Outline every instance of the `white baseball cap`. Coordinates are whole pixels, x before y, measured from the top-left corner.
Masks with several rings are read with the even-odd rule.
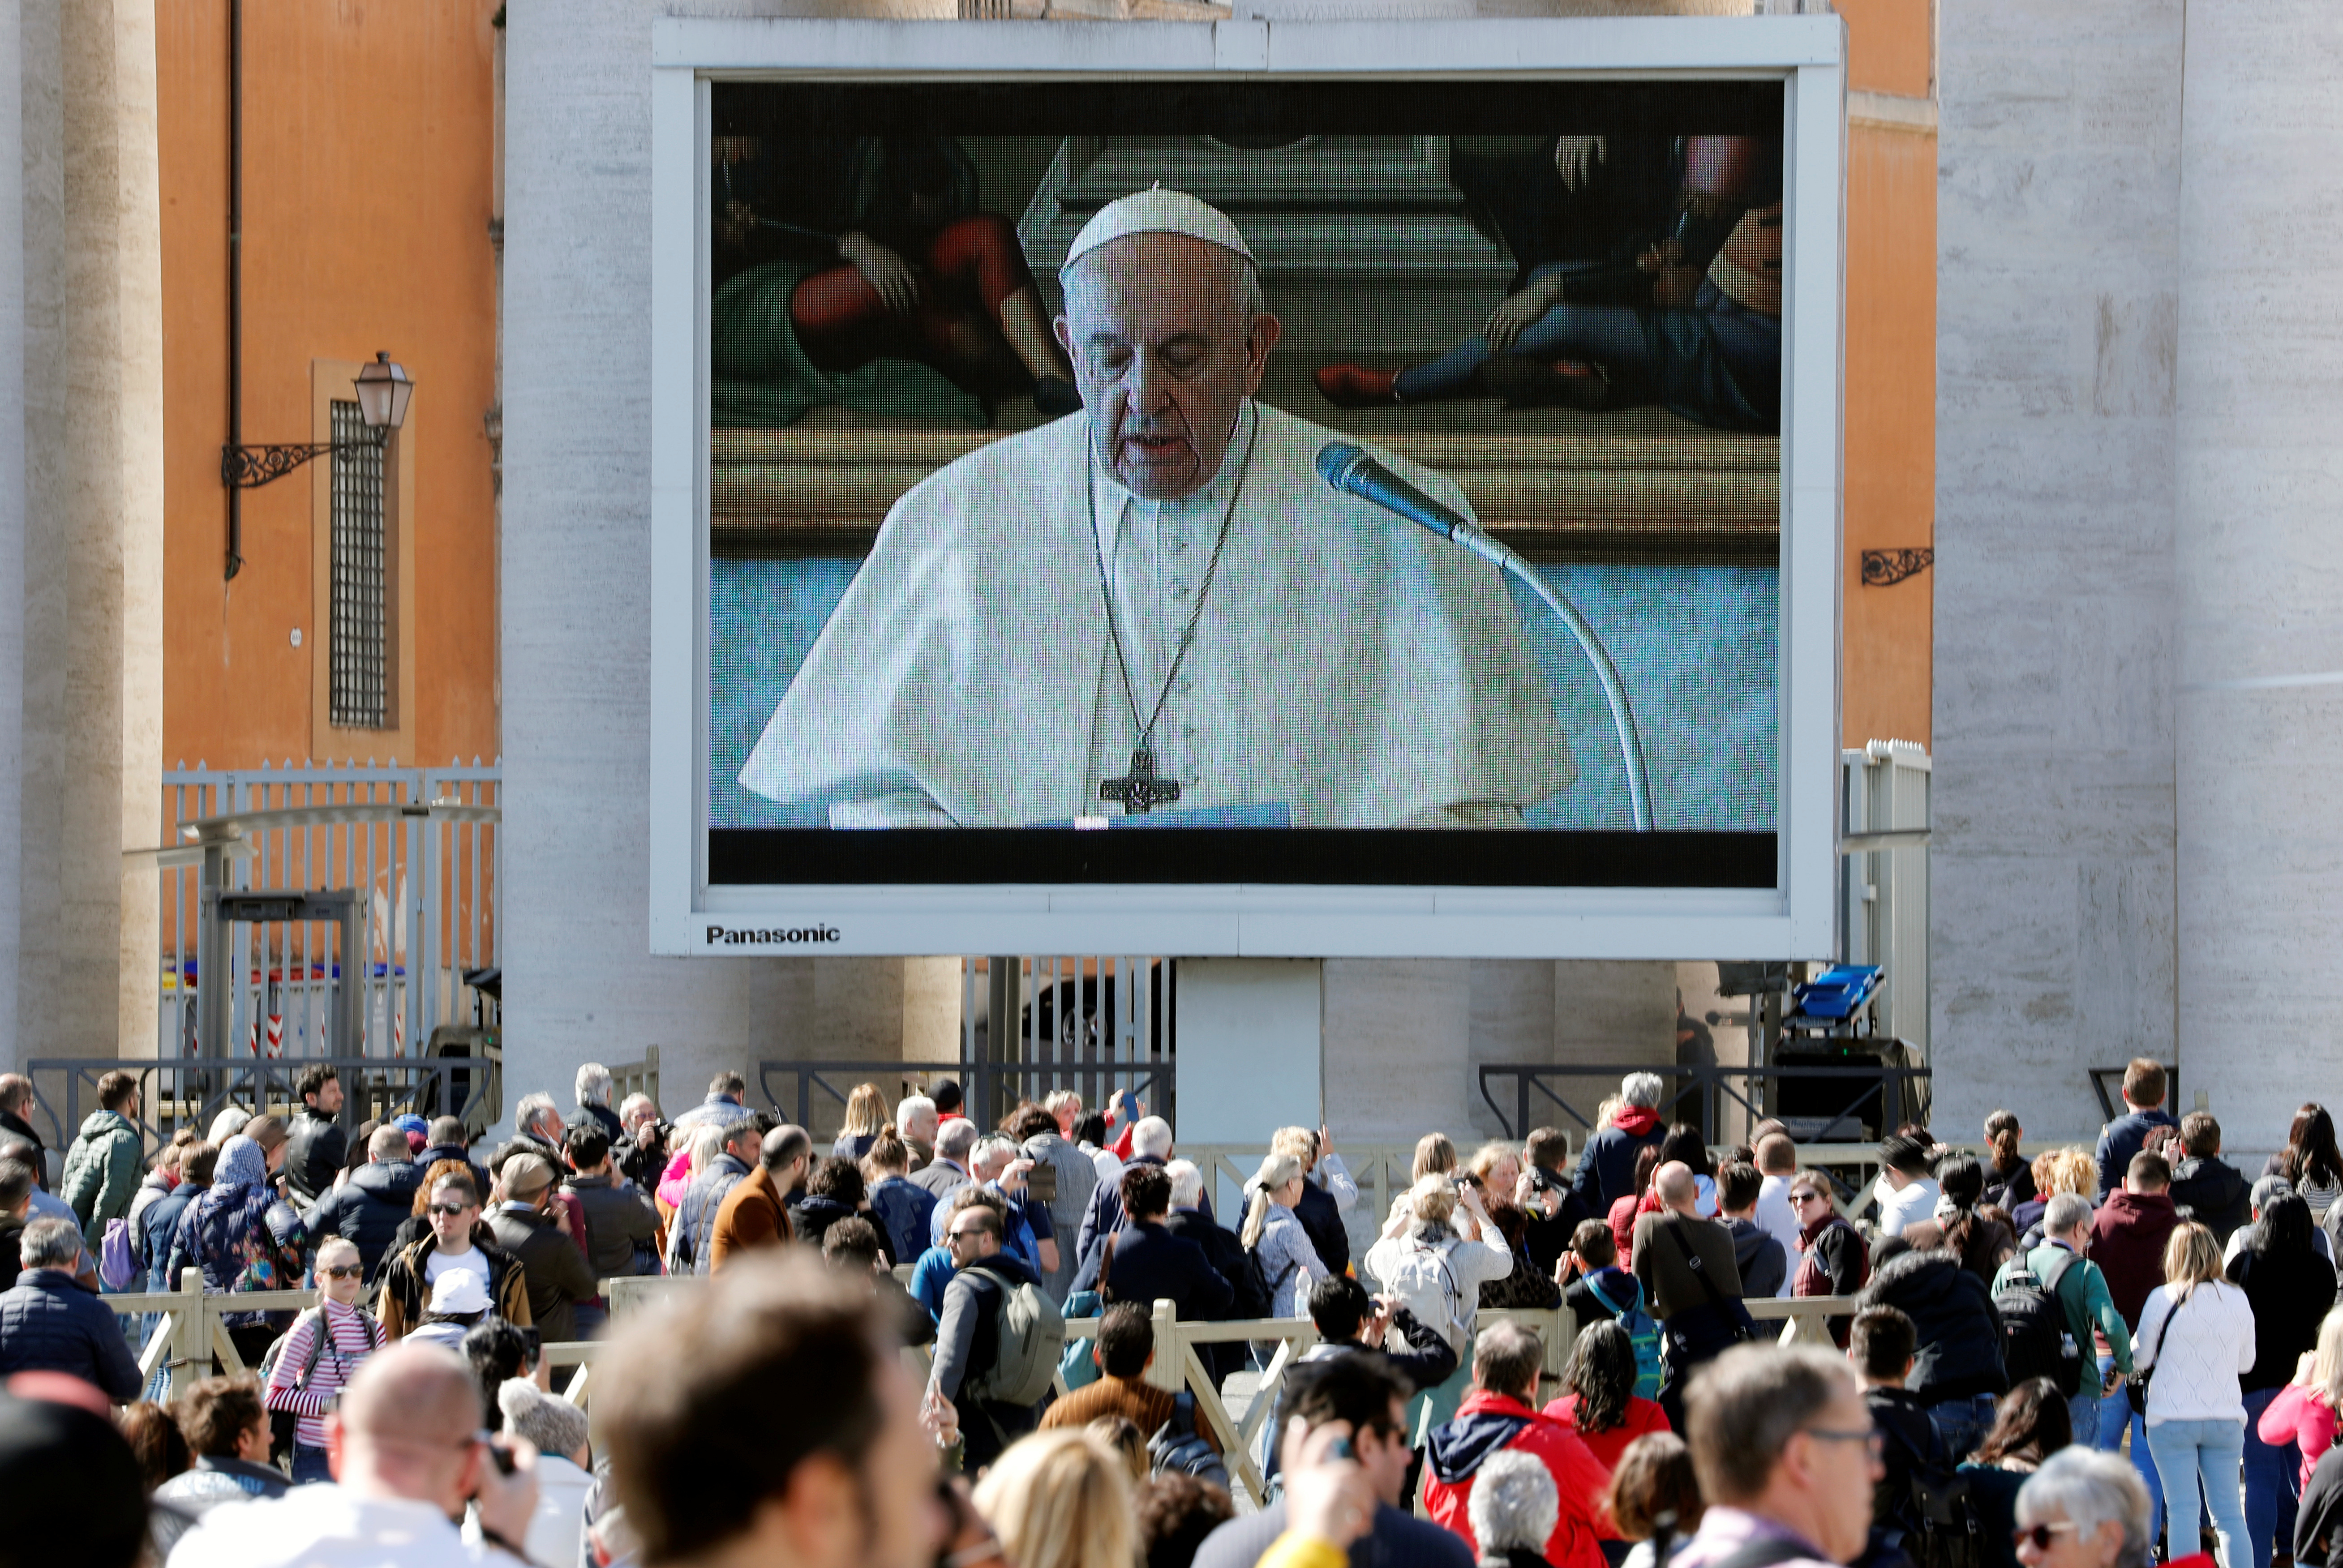
[[[474,1270],[458,1268],[446,1271],[435,1281],[430,1307],[432,1312],[445,1314],[466,1314],[488,1311],[490,1303],[484,1280]]]
[[[1080,229],[1068,252],[1064,266],[1069,266],[1088,252],[1122,237],[1141,233],[1167,233],[1189,236],[1255,260],[1241,232],[1225,214],[1188,193],[1163,188],[1160,184],[1107,203]]]

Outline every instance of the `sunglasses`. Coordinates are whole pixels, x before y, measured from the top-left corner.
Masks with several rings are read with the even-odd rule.
[[[2018,1529],[2013,1532],[2013,1548],[2019,1548],[2030,1543],[2038,1551],[2047,1551],[2056,1533],[2076,1530],[2077,1526],[2071,1521],[2061,1521],[2051,1523],[2039,1523],[2031,1527]]]
[[[433,1203],[427,1206],[427,1213],[453,1217],[460,1216],[470,1209],[471,1205],[460,1203],[452,1204],[445,1203]]]
[[[317,1270],[318,1274],[325,1278],[339,1280],[340,1279],[359,1278],[363,1276],[363,1268],[357,1265],[327,1267]]]
[[[1824,1193],[1810,1190],[1793,1193],[1790,1198],[1794,1204],[1802,1206],[1809,1202],[1824,1201]]]
[[[990,1233],[980,1228],[971,1228],[950,1231],[947,1234],[947,1241],[970,1240]]]

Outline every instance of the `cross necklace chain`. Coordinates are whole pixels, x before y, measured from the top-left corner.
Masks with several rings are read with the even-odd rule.
[[[1086,500],[1103,607],[1121,686],[1131,715],[1135,741],[1127,774],[1102,779],[1098,785],[1097,799],[1121,803],[1126,816],[1146,814],[1155,806],[1179,800],[1182,788],[1177,778],[1159,778],[1152,738],[1178,675],[1196,638],[1205,606],[1217,577],[1235,512],[1242,493],[1259,434],[1257,419],[1236,477],[1195,602],[1177,644],[1151,711],[1142,721],[1117,619],[1096,512],[1095,477],[1086,461]]]

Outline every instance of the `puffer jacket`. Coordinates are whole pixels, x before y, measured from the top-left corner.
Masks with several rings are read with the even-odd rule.
[[[898,1264],[914,1263],[927,1249],[932,1214],[937,1203],[936,1196],[901,1176],[890,1174],[870,1187],[868,1193],[873,1217],[880,1223],[890,1254]],[[1061,1262],[1068,1249],[1061,1247]]]
[[[71,1206],[82,1224],[85,1244],[95,1251],[102,1244],[106,1221],[126,1217],[140,1183],[144,1140],[135,1125],[116,1111],[101,1110],[86,1117],[65,1157],[58,1195]]]
[[[1906,1385],[1925,1405],[1982,1394],[1999,1396],[2008,1391],[2002,1358],[2003,1326],[1986,1282],[1963,1267],[1951,1251],[1933,1250],[1901,1253],[1882,1266],[1860,1297],[1864,1306],[1891,1305],[1906,1312],[1916,1324],[1917,1344],[1914,1372]]]
[[[344,1185],[326,1194],[311,1211],[307,1224],[313,1239],[336,1234],[357,1245],[369,1284],[377,1278],[383,1257],[391,1249],[403,1223],[411,1217],[415,1196],[427,1168],[407,1161],[369,1163],[357,1169]]]
[[[266,1181],[226,1185],[215,1181],[181,1214],[164,1277],[175,1281],[190,1263],[201,1269],[207,1295],[298,1289],[306,1268],[307,1230],[298,1217]],[[227,1327],[289,1326],[295,1312],[243,1312],[222,1314]]]
[[[1508,1396],[1477,1389],[1462,1404],[1456,1417],[1429,1432],[1424,1503],[1429,1516],[1478,1550],[1469,1520],[1469,1501],[1482,1464],[1500,1452],[1522,1452],[1537,1460],[1554,1479],[1559,1501],[1554,1529],[1544,1545],[1543,1559],[1554,1568],[1601,1568],[1606,1560],[1601,1547],[1597,1498],[1606,1486],[1603,1466],[1574,1428]]]
[[[146,1262],[146,1291],[162,1292],[176,1288],[166,1275],[176,1229],[186,1209],[208,1188],[208,1184],[194,1185],[184,1181],[165,1197],[147,1206],[139,1218],[143,1257]]]
[[[15,1285],[0,1294],[0,1377],[34,1370],[62,1372],[94,1383],[117,1404],[136,1400],[143,1382],[118,1319],[101,1299],[61,1270],[45,1268],[24,1271]]]
[[[2251,1222],[2250,1186],[2238,1170],[2214,1156],[2184,1158],[2173,1167],[2168,1194],[2181,1217],[2206,1225],[2225,1248],[2233,1232]]]

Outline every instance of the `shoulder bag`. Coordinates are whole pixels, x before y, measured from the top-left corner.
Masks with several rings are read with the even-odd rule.
[[[2177,1301],[2158,1328],[2153,1352],[2154,1359],[2147,1368],[2136,1370],[2126,1378],[2127,1396],[2133,1412],[2145,1416],[2148,1392],[2157,1366],[2161,1361],[2162,1343],[2172,1322],[2185,1304],[2185,1301]]]

